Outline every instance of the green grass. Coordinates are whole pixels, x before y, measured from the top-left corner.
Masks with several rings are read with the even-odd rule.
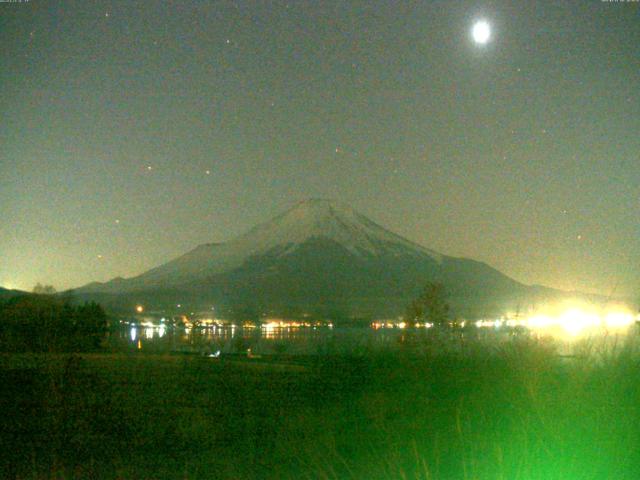
[[[361,352],[356,356],[326,356],[304,367],[217,361],[206,358],[136,354],[38,355],[7,355],[0,357],[0,478],[77,478],[370,479],[588,480],[640,478],[640,355],[635,342],[605,350],[587,348],[585,355],[569,359],[558,357],[550,346],[522,339],[496,346],[470,344],[464,353],[414,355],[404,351]]]

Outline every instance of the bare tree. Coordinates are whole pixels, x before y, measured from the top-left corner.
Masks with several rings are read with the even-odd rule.
[[[436,282],[428,282],[417,299],[413,300],[407,308],[405,315],[405,321],[409,326],[413,326],[417,322],[428,322],[437,325],[445,325],[449,320],[450,307],[446,300],[446,291],[443,284]]]
[[[56,293],[56,289],[51,285],[42,285],[42,284],[38,282],[34,287],[33,289],[33,293],[37,294],[46,295],[52,295]]]

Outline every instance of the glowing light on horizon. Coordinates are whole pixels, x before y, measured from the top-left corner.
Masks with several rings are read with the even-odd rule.
[[[633,315],[627,312],[619,311],[614,311],[607,313],[604,319],[605,325],[610,328],[627,327],[635,322]]]
[[[563,313],[558,320],[559,325],[568,333],[575,336],[579,334],[584,330],[588,328],[597,327],[601,325],[601,318],[596,314],[582,311],[578,309],[572,309]]]
[[[492,320],[477,320],[474,325],[479,328],[493,327],[498,328],[503,325],[510,327],[525,327],[533,331],[545,332],[555,335],[560,333],[563,337],[567,335],[570,340],[584,334],[599,333],[610,330],[621,331],[633,324],[636,320],[635,316],[625,306],[611,306],[607,309],[598,308],[577,302],[566,302],[560,306],[550,307],[523,319],[505,318]]]

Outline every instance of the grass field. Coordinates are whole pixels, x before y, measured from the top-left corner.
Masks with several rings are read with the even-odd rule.
[[[362,353],[356,356],[325,356],[304,365],[276,365],[185,356],[130,354],[44,355],[5,355],[0,357],[0,402],[1,406],[0,473],[1,478],[200,479],[340,479],[619,480],[640,478],[640,350],[636,341],[606,351],[593,348],[577,358],[560,358],[549,345],[523,338],[494,347],[473,345],[462,353],[415,355],[398,351]]]

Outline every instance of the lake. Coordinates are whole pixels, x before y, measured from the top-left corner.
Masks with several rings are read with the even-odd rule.
[[[622,344],[630,334],[637,335],[638,329],[636,325],[613,331],[605,328],[588,330],[581,335],[553,330],[540,330],[521,327],[477,327],[473,325],[463,329],[417,328],[402,328],[392,325],[383,328],[335,326],[282,326],[269,324],[260,326],[209,325],[192,328],[170,326],[162,324],[124,322],[113,332],[111,343],[119,349],[156,353],[177,352],[201,353],[205,355],[244,354],[251,356],[280,354],[300,355],[354,354],[399,349],[420,353],[436,351],[461,351],[477,344],[501,345],[507,342],[531,339],[552,345],[561,355],[571,355],[586,345],[600,347]]]

